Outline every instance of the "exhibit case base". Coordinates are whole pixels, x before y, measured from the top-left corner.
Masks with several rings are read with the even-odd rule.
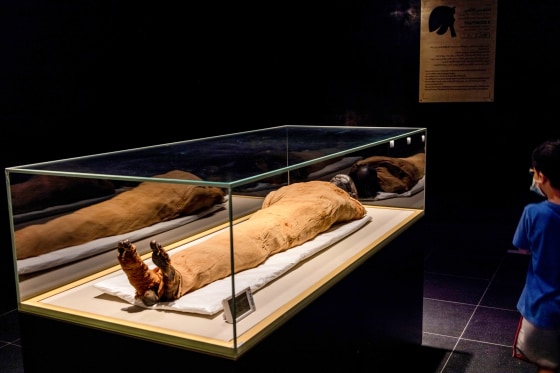
[[[89,327],[27,312],[20,312],[22,342],[26,373],[53,371],[62,373],[80,371],[88,372],[136,370],[141,371],[160,370],[165,367],[173,366],[181,371],[196,369],[226,369],[233,372],[284,372],[331,371],[342,366],[352,372],[382,371],[399,360],[399,368],[417,367],[414,354],[419,353],[422,339],[423,253],[418,243],[422,231],[423,219],[393,240],[386,248],[369,258],[327,291],[290,318],[285,317],[280,327],[270,333],[246,353],[234,360],[157,342],[149,338],[136,338],[125,334],[108,332],[105,328]]]

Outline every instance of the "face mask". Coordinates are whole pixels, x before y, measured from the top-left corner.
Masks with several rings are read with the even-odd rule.
[[[534,178],[533,179],[532,183],[530,187],[530,191],[534,192],[540,196],[546,198],[546,196],[542,191],[538,184],[536,182]]]

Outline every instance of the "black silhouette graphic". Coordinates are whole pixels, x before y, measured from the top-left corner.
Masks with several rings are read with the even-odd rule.
[[[452,37],[456,37],[456,33],[454,27],[455,18],[454,17],[455,11],[455,7],[439,6],[434,8],[430,14],[429,21],[429,31],[432,32],[437,30],[437,34],[442,35],[446,33],[449,28]]]

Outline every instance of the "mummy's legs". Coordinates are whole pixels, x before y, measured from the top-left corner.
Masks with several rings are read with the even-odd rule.
[[[167,253],[157,241],[153,240],[150,243],[152,251],[152,260],[159,268],[163,277],[163,292],[160,300],[168,301],[178,299],[180,296],[180,292],[181,276],[172,265],[169,255]]]
[[[159,301],[162,284],[161,275],[154,270],[150,270],[148,266],[144,263],[138,254],[135,246],[128,240],[119,241],[117,248],[119,253],[118,258],[121,267],[127,276],[131,284],[136,289],[136,297],[142,300],[144,304],[151,306]]]

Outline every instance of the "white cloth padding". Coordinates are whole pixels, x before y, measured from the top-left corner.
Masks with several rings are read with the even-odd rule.
[[[69,247],[50,252],[45,254],[16,261],[17,262],[18,275],[27,274],[84,259],[116,248],[119,241],[127,239],[133,242],[156,234],[170,230],[201,218],[225,207],[221,202],[197,214],[190,215],[168,221],[163,222],[131,232],[119,235],[100,238],[83,244]]]
[[[240,272],[235,275],[235,286],[238,291],[250,286],[252,293],[256,291],[283,274],[300,262],[342,239],[363,226],[371,220],[371,216],[367,215],[361,219],[342,224],[335,225],[312,240],[283,252],[276,254],[269,258],[262,264],[254,268]],[[170,302],[161,302],[151,306],[147,306],[139,300],[135,300],[135,290],[130,284],[124,272],[119,271],[117,275],[93,284],[96,288],[108,294],[116,296],[132,304],[145,308],[176,311],[211,315],[223,310],[222,300],[231,295],[231,278],[229,277],[212,282],[202,288],[186,294],[177,300]],[[212,234],[201,239],[169,251],[170,255],[185,249],[194,244],[198,244],[212,236]],[[155,267],[150,259],[145,262],[151,268]]]

